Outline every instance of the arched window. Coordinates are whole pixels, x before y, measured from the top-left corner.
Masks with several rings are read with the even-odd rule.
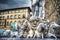
[[[9,25],[9,22],[7,22],[7,25]]]
[[[23,14],[23,18],[25,18],[25,14]]]
[[[5,16],[3,16],[3,19],[5,19]]]
[[[10,26],[12,22],[13,21],[10,21]]]
[[[12,16],[11,14],[10,19],[12,19],[13,15]]]
[[[14,18],[15,20],[17,17],[17,15],[15,15]]]
[[[21,15],[18,15],[18,18],[21,18]]]
[[[20,12],[18,11],[20,10],[15,10],[16,13]]]
[[[2,24],[2,22],[0,22],[0,27]]]
[[[9,19],[9,16],[7,16],[7,19]]]

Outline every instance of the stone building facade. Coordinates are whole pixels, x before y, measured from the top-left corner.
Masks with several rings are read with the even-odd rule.
[[[4,27],[3,26],[6,25],[6,28],[9,29],[10,29],[10,26],[11,22],[19,21],[21,23],[26,19],[29,17],[30,17],[30,15],[31,9],[28,7],[22,7],[20,8],[16,8],[10,9],[0,10],[0,27]],[[4,21],[5,19],[6,21],[7,22]],[[2,21],[3,21],[3,22],[2,23]],[[3,24],[4,24],[4,25],[3,25]]]

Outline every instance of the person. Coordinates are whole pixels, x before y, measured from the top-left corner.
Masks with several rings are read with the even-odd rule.
[[[10,23],[11,27],[11,30],[14,31],[15,29],[15,25],[11,20],[11,25]]]

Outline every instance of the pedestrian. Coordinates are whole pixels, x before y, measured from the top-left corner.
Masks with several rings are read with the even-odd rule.
[[[14,31],[15,30],[15,26],[14,22],[11,21],[11,25],[10,23],[11,27],[11,30]]]

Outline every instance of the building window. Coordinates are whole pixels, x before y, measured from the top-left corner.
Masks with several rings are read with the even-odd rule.
[[[4,26],[2,21],[1,23],[0,21],[0,26]]]
[[[9,22],[7,22],[7,25],[9,25]]]
[[[11,14],[10,19],[12,19],[13,15],[12,16]]]
[[[2,16],[0,16],[0,19],[2,19]]]
[[[10,21],[10,26],[12,22],[13,21]]]
[[[24,9],[23,11],[25,12],[27,10]]]
[[[1,21],[0,23],[0,27],[2,25]]]
[[[1,15],[5,14],[3,13],[5,12],[1,12]]]
[[[4,14],[8,14],[8,11],[7,11],[5,12],[4,13]]]
[[[3,19],[5,19],[5,16],[3,16]]]
[[[1,19],[3,19],[3,16],[1,16]]]
[[[11,13],[15,13],[15,10],[12,10]]]
[[[17,15],[15,15],[14,18],[15,20],[17,17]]]
[[[16,13],[20,12],[18,11],[20,10],[15,10]]]
[[[9,15],[9,10],[8,13]]]
[[[18,10],[18,13],[20,13],[20,10]]]
[[[21,15],[18,15],[18,18],[21,18]]]
[[[25,14],[23,14],[23,18],[25,18]]]
[[[7,16],[7,19],[9,19],[9,16]]]
[[[12,13],[12,11],[9,11],[9,13]]]

